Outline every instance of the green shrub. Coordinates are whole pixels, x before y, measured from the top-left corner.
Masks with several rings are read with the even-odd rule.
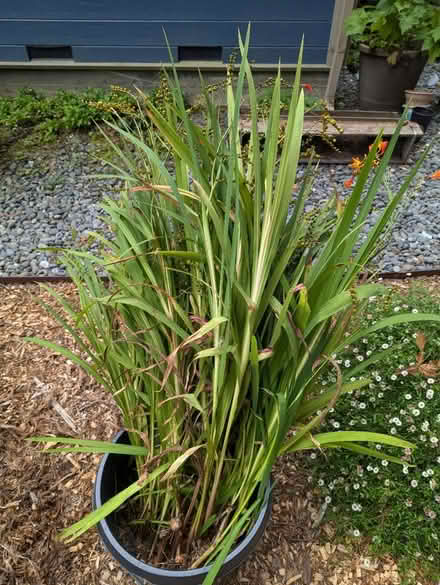
[[[119,88],[112,88],[111,90],[95,89],[89,89],[80,93],[75,93],[61,90],[52,96],[46,96],[31,89],[23,89],[14,97],[0,97],[0,124],[11,128],[24,127],[33,127],[39,130],[44,138],[51,138],[62,132],[93,127],[93,123],[114,119],[116,113],[121,116],[129,114],[133,115],[136,111],[137,105],[135,97],[128,92]]]

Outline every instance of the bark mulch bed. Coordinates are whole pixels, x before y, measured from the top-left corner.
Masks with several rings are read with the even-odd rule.
[[[99,457],[86,454],[44,455],[23,439],[36,435],[55,434],[107,440],[121,427],[118,412],[103,390],[68,360],[49,351],[24,342],[23,337],[35,335],[60,342],[70,343],[64,332],[40,307],[30,295],[37,295],[49,300],[49,295],[36,284],[0,286],[0,585],[129,585],[133,582],[102,548],[95,529],[87,533],[72,545],[62,545],[54,541],[55,534],[90,510],[92,485]],[[402,582],[396,565],[391,558],[369,559],[365,544],[354,548],[334,541],[332,527],[322,522],[316,527],[320,513],[317,500],[298,464],[298,459],[286,456],[278,463],[274,474],[278,483],[274,492],[273,517],[262,542],[247,564],[232,577],[225,580],[228,585],[393,585]],[[72,284],[63,283],[55,285],[58,291],[74,297]]]

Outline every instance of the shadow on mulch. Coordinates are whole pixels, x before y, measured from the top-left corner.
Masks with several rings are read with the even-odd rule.
[[[0,585],[132,585],[132,581],[102,548],[95,529],[85,534],[72,545],[61,545],[54,541],[55,534],[90,510],[92,488],[98,457],[87,454],[45,456],[23,439],[34,435],[55,434],[109,440],[120,426],[118,412],[103,390],[66,359],[42,348],[25,343],[22,337],[34,335],[69,344],[63,330],[47,316],[31,297],[30,293],[49,299],[49,295],[36,285],[16,285],[0,288]],[[259,546],[248,562],[233,576],[223,581],[223,585],[368,585],[372,584],[391,585],[400,583],[396,565],[391,559],[372,560],[362,555],[364,551],[351,549],[332,541],[334,531],[327,523],[314,528],[318,516],[317,499],[301,470],[300,459],[289,456],[281,459],[273,472],[276,480],[272,520]],[[57,291],[75,297],[71,283],[56,284]]]

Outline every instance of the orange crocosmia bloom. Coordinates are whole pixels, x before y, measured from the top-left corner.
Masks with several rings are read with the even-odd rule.
[[[304,83],[303,85],[304,89],[309,90],[307,91],[311,92],[313,91],[312,86],[308,83]]]
[[[388,146],[388,141],[381,141],[379,144],[378,148],[378,152],[381,154],[379,155],[383,155],[385,151]]]
[[[440,170],[435,171],[431,176],[430,174],[430,179],[439,180],[440,180]]]
[[[345,181],[344,182],[344,187],[346,188],[350,188],[352,187],[354,182],[354,178],[352,177],[351,177]]]
[[[359,173],[362,168],[363,164],[363,161],[358,157],[353,157],[352,160],[351,164],[349,165],[355,173]]]
[[[381,141],[378,145],[378,149],[377,154],[381,157],[384,153],[389,143],[388,141]],[[369,144],[369,151],[371,150],[374,145],[375,144],[371,144],[370,146]]]

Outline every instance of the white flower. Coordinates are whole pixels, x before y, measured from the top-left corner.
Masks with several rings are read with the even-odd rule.
[[[410,484],[412,486],[410,487],[416,488],[418,485],[418,481],[416,480],[412,480]]]
[[[389,465],[387,464],[390,463],[386,460],[382,460],[381,464],[385,467]]]
[[[350,426],[354,426],[356,424],[354,420],[351,420],[349,423]]]
[[[421,429],[423,432],[427,432],[429,429],[429,423],[428,421],[424,421],[422,425],[421,424]]]
[[[414,409],[413,408],[412,413],[415,416],[419,416],[420,414],[420,410],[416,409]]]
[[[382,449],[382,445],[380,444],[376,444],[376,448],[377,450],[381,450]]]
[[[403,466],[402,471],[406,476],[408,473],[408,466]]]
[[[390,481],[391,480],[387,479],[384,481],[384,485],[387,487],[391,486],[390,485]]]
[[[321,479],[318,480],[318,485],[322,487],[324,485],[324,481]]]
[[[423,477],[426,478],[428,477],[428,475],[426,471],[423,471],[422,474]]]
[[[435,436],[434,436],[430,438],[430,442],[434,445],[437,445],[439,441],[437,437]],[[440,458],[437,459],[438,463],[440,463]]]
[[[378,375],[375,377],[375,379],[378,383],[379,382],[383,379]]]
[[[372,351],[371,350],[367,350],[366,352],[366,356],[369,357],[372,353]]]
[[[383,344],[382,345],[382,349],[386,350],[387,349],[389,348],[389,344],[385,343]]]
[[[334,428],[338,428],[340,427],[340,423],[336,421],[333,421],[332,424]]]
[[[395,424],[398,426],[402,426],[402,423],[396,416],[395,420]]]
[[[397,380],[397,376],[394,374],[392,375],[391,375],[390,379],[393,381]]]
[[[356,490],[360,489],[360,485],[359,483],[355,483],[354,485],[353,483],[353,489]]]
[[[363,338],[362,341],[362,343],[367,344],[368,344],[368,339],[367,338]]]
[[[399,312],[400,311],[400,307],[398,306],[397,305],[394,309],[394,312]]]
[[[378,395],[379,398],[381,398],[385,395],[381,392],[379,392]]]
[[[417,428],[416,429],[415,425],[411,425],[409,428],[409,431],[412,432],[416,432]]]
[[[350,368],[351,362],[349,360],[345,360],[344,362],[344,366],[348,368],[349,366]]]
[[[421,410],[422,409],[425,407],[425,403],[422,401],[421,400],[418,404],[418,406]]]
[[[412,313],[416,314],[417,312],[418,314],[418,310],[414,308],[413,310],[412,308]]]
[[[419,438],[422,442],[426,442],[427,439],[425,435],[420,435]]]
[[[359,349],[355,347],[352,351],[354,352],[352,353],[358,353],[359,351]]]
[[[406,400],[411,400],[412,396],[411,394],[407,393],[408,394],[404,394],[406,395],[404,396]]]
[[[331,503],[332,500],[330,496],[326,496],[325,501],[327,504]]]
[[[353,503],[352,506],[352,510],[355,511],[360,511],[362,510],[362,506],[361,505],[357,503]]]
[[[373,470],[373,471],[376,475],[379,471],[379,468],[378,467],[374,467]]]
[[[364,418],[363,417],[360,421],[362,425],[363,423],[363,425],[367,424],[367,420]]]
[[[436,381],[432,378],[428,378],[427,381],[428,384],[434,384],[435,382]]]
[[[391,434],[393,435],[397,434],[397,432],[396,428],[392,427],[390,431]]]
[[[353,532],[353,536],[355,537],[359,537],[360,535],[360,531],[356,529],[354,529]]]
[[[429,389],[430,390],[427,390],[426,394],[426,398],[428,399],[432,399],[434,395],[434,394],[433,390]]]
[[[311,453],[310,456],[311,459],[316,459],[317,456],[316,453]]]
[[[362,403],[359,403],[359,409],[364,409],[366,408],[366,404],[364,402],[360,402]]]
[[[364,359],[365,358],[361,355],[357,355],[356,358],[359,362],[362,362]]]
[[[401,375],[405,377],[408,376],[408,372],[407,370],[403,370],[399,373],[401,373]]]

